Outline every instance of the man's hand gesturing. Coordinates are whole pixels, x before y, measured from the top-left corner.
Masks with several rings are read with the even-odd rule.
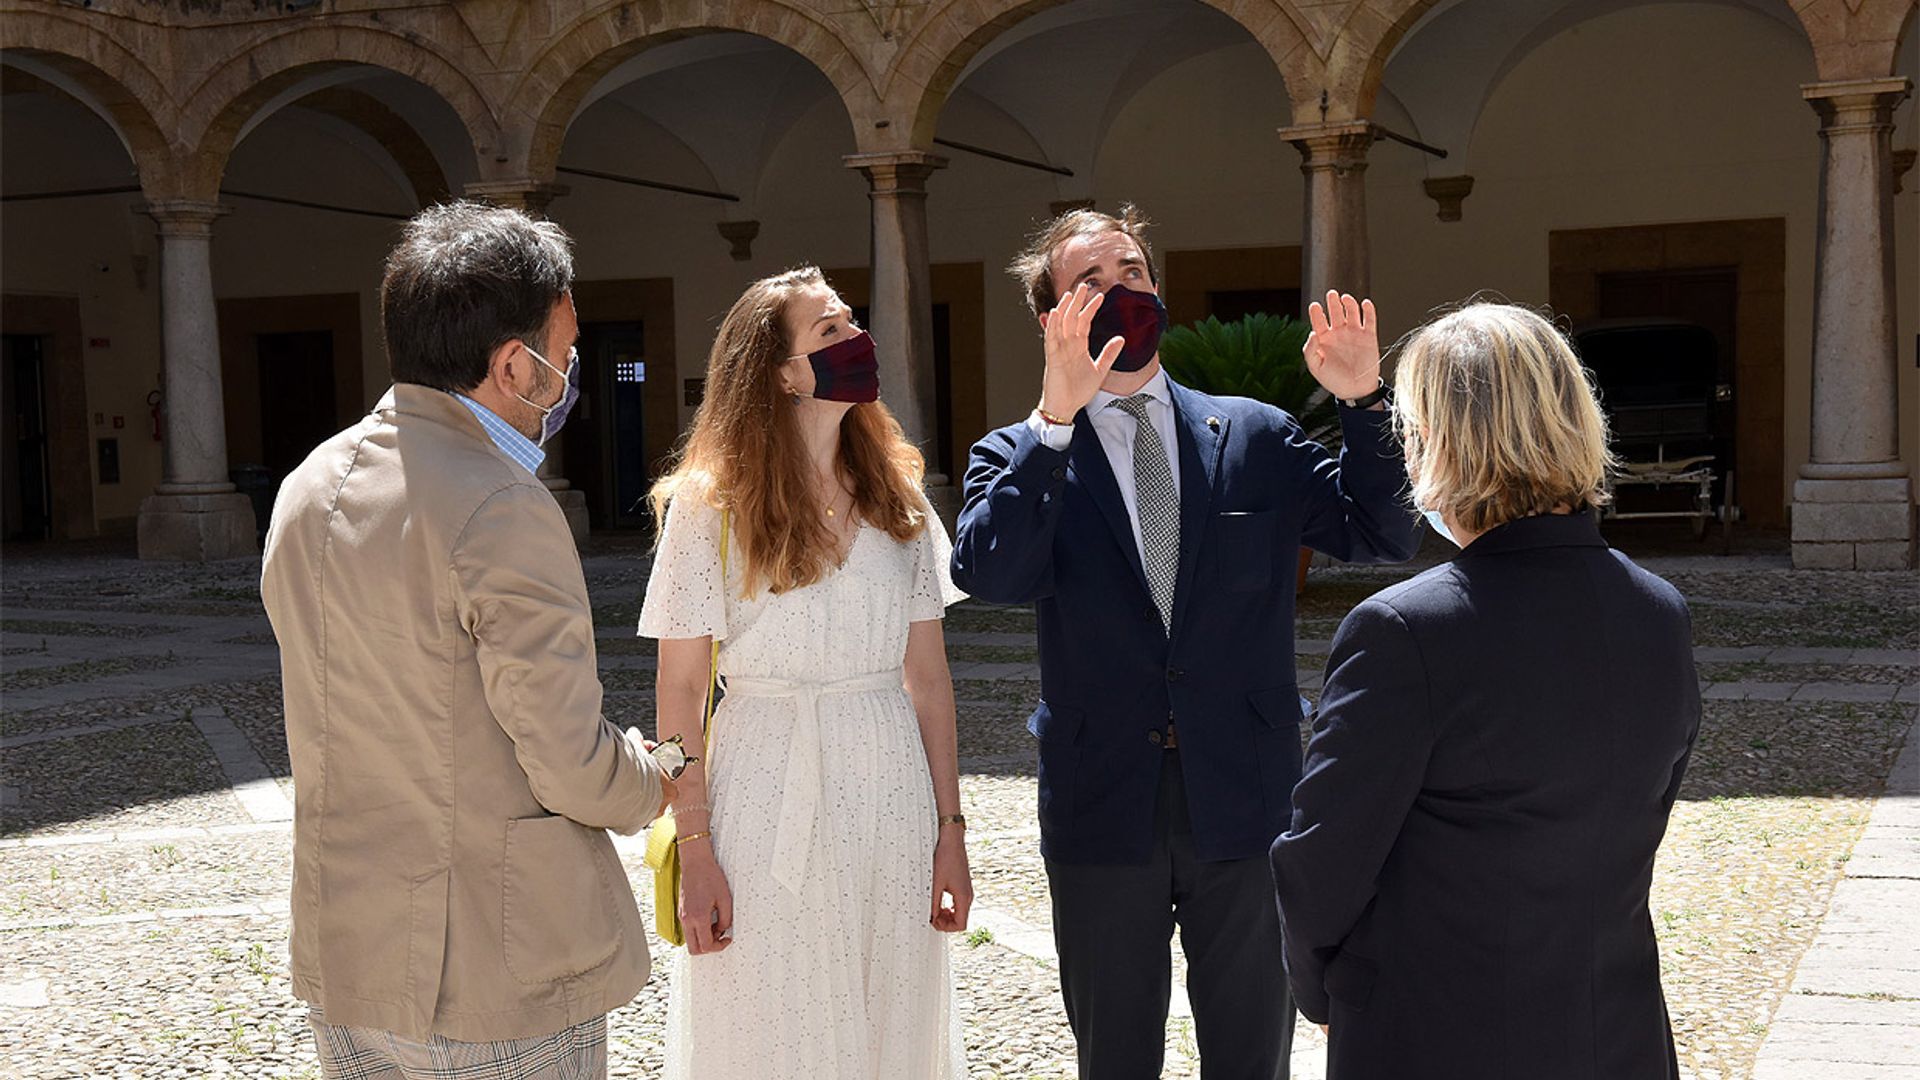
[[[1040,409],[1050,416],[1068,422],[1093,399],[1125,345],[1125,338],[1116,336],[1107,342],[1097,358],[1090,357],[1088,338],[1091,321],[1106,296],[1083,282],[1060,299],[1044,319],[1045,367]]]
[[[1309,370],[1322,387],[1336,398],[1350,400],[1365,397],[1379,387],[1381,360],[1374,307],[1370,300],[1358,301],[1350,295],[1329,291],[1324,309],[1318,301],[1310,305],[1308,315],[1312,331],[1303,349]]]

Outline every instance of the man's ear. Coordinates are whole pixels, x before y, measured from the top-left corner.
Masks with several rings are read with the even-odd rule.
[[[495,348],[489,356],[486,380],[503,393],[510,395],[517,392],[513,384],[516,373],[514,366],[521,352],[520,343],[514,339],[509,339]]]
[[[1038,321],[1040,326],[1044,332],[1049,322],[1049,318],[1051,311],[1042,311],[1038,316]]]

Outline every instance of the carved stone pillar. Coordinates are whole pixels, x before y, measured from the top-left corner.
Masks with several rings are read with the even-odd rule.
[[[1900,455],[1894,281],[1892,111],[1911,91],[1910,80],[1900,77],[1809,84],[1802,94],[1820,116],[1823,147],[1816,257],[1810,462],[1803,466],[1793,491],[1792,552],[1796,567],[1850,569],[1899,569],[1913,566],[1913,516],[1911,481]]]
[[[1302,305],[1322,299],[1330,289],[1365,297],[1370,289],[1370,267],[1364,187],[1366,156],[1374,137],[1371,123],[1362,121],[1299,125],[1281,129],[1279,133],[1301,153],[1306,185],[1302,247]]]
[[[144,559],[208,561],[257,555],[257,523],[250,500],[237,492],[228,475],[221,362],[210,253],[213,222],[227,210],[214,203],[189,199],[151,202],[143,209],[159,226],[161,270],[161,323],[164,365],[163,481],[141,504],[137,530],[139,556]]]
[[[945,157],[918,151],[848,155],[844,163],[862,173],[870,185],[872,232],[869,328],[879,351],[882,394],[911,441],[920,446],[930,463],[937,462],[937,428],[930,257],[926,209],[926,181],[934,171],[947,165]],[[948,477],[930,468],[925,484],[935,509],[950,523],[958,510],[958,494]]]

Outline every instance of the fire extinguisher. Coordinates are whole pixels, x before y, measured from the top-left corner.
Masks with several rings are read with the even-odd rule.
[[[162,409],[163,393],[157,389],[150,392],[147,398],[147,402],[150,407],[150,413],[152,426],[151,431],[153,440],[157,442],[162,441],[163,435]]]

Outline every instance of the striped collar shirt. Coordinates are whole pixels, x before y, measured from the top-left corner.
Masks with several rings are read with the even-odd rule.
[[[455,397],[473,413],[498,448],[535,475],[545,458],[544,451],[534,442],[523,435],[485,406],[466,396],[456,394]]]

